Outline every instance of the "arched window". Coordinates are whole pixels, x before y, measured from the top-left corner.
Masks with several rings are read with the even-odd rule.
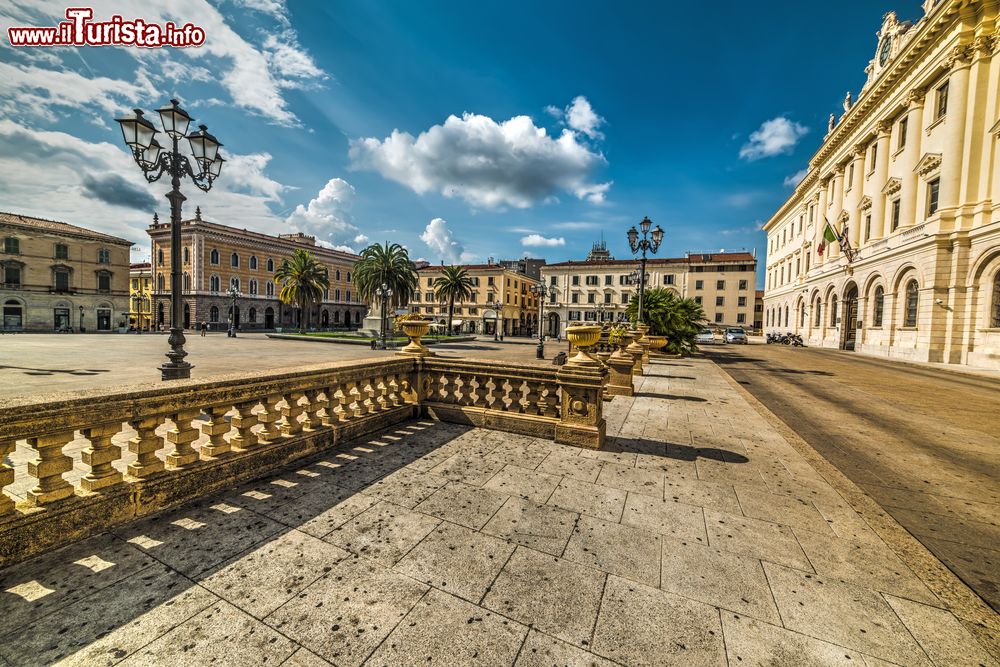
[[[882,286],[877,286],[875,289],[873,299],[873,326],[880,327],[883,325],[884,304],[884,290]]]
[[[349,270],[346,274],[346,282],[350,283],[351,281],[351,273]]]
[[[230,282],[230,288],[239,291],[240,289],[240,279],[236,276],[232,276]]]
[[[258,284],[256,279],[250,279],[248,285],[249,294],[254,295],[258,295]]]
[[[916,280],[910,280],[907,284],[906,291],[904,327],[917,327],[918,296],[918,285]]]
[[[210,292],[219,292],[221,288],[221,283],[219,275],[212,275],[210,278]]]
[[[251,255],[249,259],[249,268],[252,270],[256,270],[258,267],[258,261],[256,257],[257,256]]]
[[[838,312],[838,300],[835,294],[831,296],[830,303],[830,308],[829,312],[830,316],[829,324],[832,328],[837,326]]]
[[[159,273],[157,276],[157,290],[162,292],[165,288],[165,279],[163,274]]]
[[[339,324],[341,319],[339,311],[334,311],[334,323]]]
[[[993,291],[990,328],[1000,328],[1000,270],[994,276],[993,287]]]
[[[274,271],[274,264],[273,259],[269,258],[268,257],[266,264],[266,269],[269,273]]]
[[[335,288],[335,301],[340,301],[341,299],[341,292],[339,288]]]
[[[269,280],[266,284],[266,295],[270,297],[274,297],[274,283],[270,281]]]
[[[789,326],[789,308],[786,304],[784,311],[785,328]]]
[[[814,308],[814,327],[818,328],[821,327],[822,319],[822,314],[821,312],[822,304],[821,300],[817,297]]]
[[[187,291],[191,289],[191,277],[189,273],[185,272],[183,275],[183,289]]]
[[[158,248],[157,258],[158,264],[163,264],[164,262],[164,254],[162,248]]]
[[[248,319],[250,323],[256,323],[256,317],[257,313],[255,308],[250,308],[249,310],[249,314]]]
[[[240,265],[240,260],[239,255],[234,251],[231,255],[231,267],[238,268]]]
[[[189,247],[185,246],[183,249],[183,261],[185,264],[190,263],[190,254]]]
[[[210,308],[209,321],[216,324],[219,320],[219,310],[217,306],[213,306]]]
[[[218,265],[220,262],[220,255],[218,249],[212,249],[210,255],[210,263],[213,265]]]
[[[799,307],[800,309],[800,327],[804,329],[806,325],[806,312],[804,302],[802,302]]]
[[[338,268],[335,272],[335,278],[337,281],[341,280],[341,272]]]

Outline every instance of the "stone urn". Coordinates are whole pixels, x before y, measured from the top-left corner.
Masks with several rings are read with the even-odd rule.
[[[397,352],[400,354],[415,356],[431,356],[433,353],[425,346],[421,342],[421,338],[427,334],[431,323],[429,320],[417,319],[410,319],[398,323],[410,340],[407,345]]]
[[[567,338],[571,345],[577,350],[577,354],[567,361],[567,365],[579,366],[600,367],[602,363],[588,353],[588,349],[597,344],[601,338],[602,328],[598,325],[577,325],[566,328]]]
[[[643,352],[642,359],[643,363],[649,363],[649,358],[650,342],[647,334],[650,329],[649,325],[642,323],[638,323],[635,328],[641,333],[637,343],[642,346]]]
[[[650,350],[654,351],[658,351],[665,347],[667,343],[667,339],[665,336],[653,335],[647,335],[650,345]]]
[[[645,348],[641,345],[640,340],[642,337],[642,332],[638,328],[628,331],[632,342],[625,348],[624,352],[633,358],[633,375],[643,375],[643,356]]]

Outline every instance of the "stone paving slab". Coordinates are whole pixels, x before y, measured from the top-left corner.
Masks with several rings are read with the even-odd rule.
[[[677,365],[654,362],[637,382],[640,395],[606,402],[610,439],[602,452],[581,450],[539,439],[428,421],[411,422],[359,440],[251,483],[202,499],[0,571],[0,604],[6,622],[0,636],[0,664],[156,665],[267,664],[306,667],[325,665],[727,665],[998,665],[994,657],[860,515],[757,413],[709,362],[691,359]]]

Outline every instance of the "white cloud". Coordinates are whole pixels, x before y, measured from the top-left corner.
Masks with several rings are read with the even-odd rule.
[[[354,168],[373,170],[422,194],[435,191],[449,198],[458,197],[475,206],[489,208],[505,207],[526,208],[553,198],[560,192],[569,192],[581,199],[593,202],[602,202],[611,183],[595,183],[591,173],[607,163],[603,155],[580,141],[577,132],[566,129],[557,137],[551,136],[525,115],[498,122],[484,115],[466,113],[461,117],[449,116],[443,125],[435,125],[416,136],[395,129],[386,139],[364,138],[351,140],[349,154]]]
[[[808,133],[808,128],[783,116],[780,116],[763,122],[757,130],[750,134],[748,142],[741,147],[739,154],[740,158],[752,161],[781,154],[791,153],[801,137]]]
[[[272,179],[264,173],[272,156],[266,152],[257,154],[239,155],[233,155],[227,154],[222,176],[219,182],[224,178],[229,187],[242,188],[254,195],[261,195],[266,201],[279,202],[283,193],[291,188]]]
[[[353,223],[350,212],[355,195],[355,190],[348,182],[340,178],[331,178],[318,194],[304,206],[299,204],[286,220],[287,224],[293,228],[313,235],[332,246],[345,245],[348,240],[355,242],[361,231]]]
[[[804,168],[793,174],[786,177],[783,182],[786,187],[793,187],[797,186],[808,173],[808,168]]]
[[[555,247],[564,246],[566,242],[563,237],[556,237],[548,238],[538,234],[531,234],[521,238],[521,244],[526,247]]]
[[[454,264],[463,260],[464,248],[454,237],[445,220],[441,218],[434,218],[427,225],[420,238],[439,258],[450,264]]]
[[[369,241],[369,237],[364,234],[357,234],[353,240],[354,244],[364,244]]]
[[[605,120],[595,113],[589,101],[583,96],[577,96],[572,102],[566,110],[566,122],[569,127],[573,129],[581,132],[592,139],[600,139],[604,137],[597,129]]]
[[[581,221],[567,221],[553,224],[551,228],[563,230],[591,230],[598,229],[602,226],[597,222]]]

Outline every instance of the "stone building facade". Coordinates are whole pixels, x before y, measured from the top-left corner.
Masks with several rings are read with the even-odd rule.
[[[691,253],[679,258],[652,258],[647,261],[647,288],[664,287],[684,298],[691,298],[702,305],[709,323],[718,326],[752,327],[756,281],[756,259],[753,254],[744,252]],[[634,259],[617,261],[598,243],[587,260],[556,263],[541,267],[542,279],[550,290],[546,307],[545,333],[551,336],[564,335],[567,326],[577,322],[622,321],[631,300],[637,297],[638,287],[630,278],[630,274],[638,271],[639,263]]]
[[[151,263],[147,262],[131,263],[130,268],[129,291],[129,328],[141,331],[148,331],[153,328],[152,283]]]
[[[281,286],[275,281],[274,274],[283,261],[299,248],[307,249],[329,272],[330,286],[321,303],[312,306],[308,319],[309,326],[320,329],[355,329],[360,325],[367,309],[359,299],[351,279],[358,256],[317,245],[314,237],[299,233],[274,236],[203,220],[199,211],[195,218],[182,222],[182,253],[184,328],[190,328],[205,321],[213,331],[228,329],[232,300],[228,295],[231,285],[240,293],[234,313],[237,326],[242,330],[269,329],[298,326],[297,306],[283,304],[278,297]],[[151,243],[153,287],[153,328],[170,328],[170,224],[155,221],[147,230]]]
[[[884,17],[874,56],[867,66],[867,79],[856,102],[845,98],[843,115],[838,119],[831,115],[829,131],[793,194],[763,227],[768,234],[765,328],[800,332],[809,344],[902,359],[1000,368],[1000,57],[1000,22],[997,3],[961,0],[926,1],[922,18],[914,24],[899,21],[892,11]],[[850,252],[843,252],[838,241],[823,243],[826,221],[850,242]]]
[[[537,334],[539,298],[531,290],[538,280],[496,263],[463,265],[474,284],[472,300],[455,303],[453,326],[460,332],[493,335],[495,325],[504,336],[525,336]],[[442,303],[435,297],[433,283],[444,267],[436,265],[418,266],[418,289],[410,306],[411,312],[418,312],[431,317],[440,324],[447,324],[448,303]],[[498,300],[503,306],[497,311],[493,305]]]
[[[129,258],[132,242],[71,224],[12,213],[0,213],[0,305],[3,309],[0,328],[7,331],[65,331],[110,332],[124,329],[127,325],[129,310]]]

